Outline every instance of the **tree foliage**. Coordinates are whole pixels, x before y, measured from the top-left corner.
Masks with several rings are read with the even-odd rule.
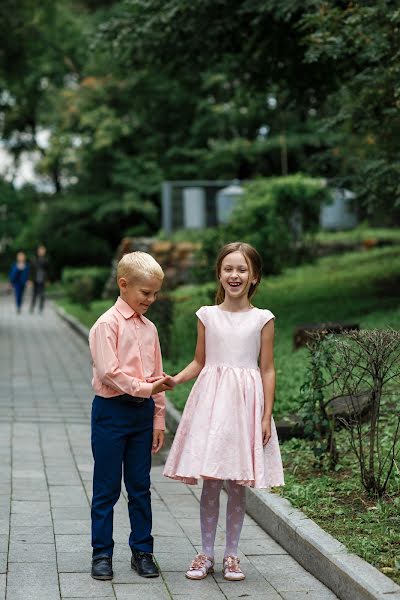
[[[91,233],[102,247],[112,248],[126,232],[150,234],[158,228],[160,183],[164,179],[236,178],[243,179],[291,174],[300,171],[319,177],[323,176],[354,189],[372,218],[392,223],[399,219],[399,163],[397,140],[399,132],[399,9],[393,1],[283,0],[137,0],[22,0],[16,4],[5,0],[0,5],[0,85],[0,128],[2,143],[18,162],[26,151],[38,153],[37,172],[50,183],[58,199],[41,199],[29,220],[21,219],[21,242],[42,234],[42,225],[53,211],[64,209],[69,216],[69,228],[87,232],[89,225],[82,228],[89,203],[93,207]]]

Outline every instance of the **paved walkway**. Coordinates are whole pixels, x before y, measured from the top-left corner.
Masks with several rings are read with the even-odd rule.
[[[162,478],[161,456],[152,469],[155,554],[162,571],[162,579],[145,581],[130,569],[130,554],[127,542],[129,527],[125,495],[119,500],[115,512],[114,582],[97,582],[90,578],[90,509],[92,466],[89,419],[92,394],[90,386],[90,357],[85,343],[60,320],[48,305],[44,315],[15,314],[10,298],[1,297],[0,305],[0,600],[116,599],[121,600],[207,599],[211,600],[241,598],[269,600],[329,600],[337,598],[294,560],[246,515],[239,553],[248,579],[239,583],[225,582],[219,572],[203,581],[191,582],[182,575],[200,544],[198,517],[200,487],[191,487]],[[224,540],[224,517],[222,513],[217,535],[217,561],[221,562]]]

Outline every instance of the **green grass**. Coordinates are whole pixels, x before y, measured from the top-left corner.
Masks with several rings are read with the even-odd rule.
[[[367,496],[360,485],[358,466],[350,448],[347,434],[341,432],[337,439],[341,453],[340,468],[335,472],[325,472],[315,468],[313,454],[307,441],[294,439],[281,445],[282,457],[285,470],[285,487],[277,492],[289,499],[294,506],[300,509],[324,529],[344,544],[350,550],[379,569],[400,584],[400,473],[391,479],[391,484],[385,497],[380,500]]]
[[[334,243],[343,244],[357,244],[367,240],[375,240],[378,242],[385,242],[400,243],[400,228],[374,228],[364,225],[359,225],[357,228],[346,231],[335,232],[321,231],[316,234],[316,242],[323,244],[330,244]]]
[[[79,320],[84,325],[89,328],[90,328],[99,317],[102,314],[114,304],[114,300],[97,300],[91,303],[90,309],[86,309],[77,304],[64,299],[57,300],[57,302],[64,310]]]

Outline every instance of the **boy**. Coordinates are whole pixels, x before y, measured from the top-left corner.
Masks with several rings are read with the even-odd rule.
[[[96,395],[92,407],[92,447],[94,462],[92,517],[92,535],[93,557],[91,574],[93,578],[104,580],[112,579],[113,529],[113,508],[120,495],[122,471],[128,495],[128,506],[131,529],[129,544],[132,551],[131,565],[142,577],[156,577],[160,574],[152,556],[153,547],[150,484],[151,452],[157,453],[163,445],[165,424],[165,390],[173,389],[173,379],[163,373],[160,347],[156,326],[143,315],[154,301],[163,283],[164,274],[160,266],[149,254],[142,252],[132,252],[124,256],[118,264],[117,277],[120,295],[115,304],[96,321],[89,334],[89,343],[93,361],[93,377],[92,384]]]

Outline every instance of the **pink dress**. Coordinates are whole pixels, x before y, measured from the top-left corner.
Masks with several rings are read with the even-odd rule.
[[[196,314],[205,326],[205,340],[206,362],[195,383],[189,396],[164,469],[165,476],[195,485],[199,478],[231,479],[240,484],[258,488],[267,488],[284,484],[282,463],[275,424],[272,418],[272,435],[267,445],[263,448],[261,423],[263,414],[264,400],[262,381],[258,365],[262,327],[275,316],[268,310],[253,308],[245,312],[228,312],[216,306],[202,306]]]

